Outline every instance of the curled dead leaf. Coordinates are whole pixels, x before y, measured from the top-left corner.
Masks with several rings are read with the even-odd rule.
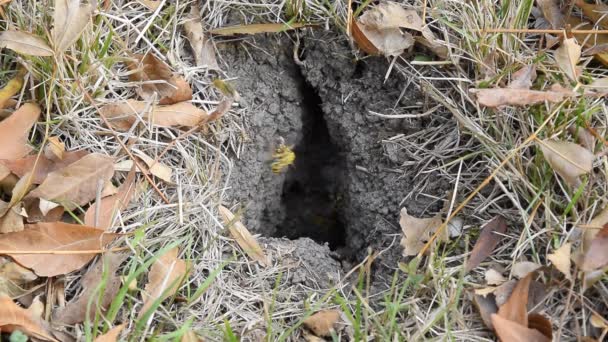
[[[507,226],[504,217],[497,215],[483,226],[482,230],[478,239],[475,244],[465,268],[466,273],[477,267],[480,263],[492,253],[494,249],[502,239],[502,235],[506,234]]]
[[[44,40],[30,33],[12,30],[7,30],[0,33],[0,48],[7,48],[21,54],[35,56],[53,56],[54,52],[53,51]]]
[[[216,59],[214,47],[211,39],[206,37],[203,31],[203,24],[201,20],[200,9],[197,4],[192,4],[189,20],[184,23],[184,29],[192,47],[194,54],[196,65],[200,67],[206,67],[209,69],[218,70],[220,69]]]
[[[76,42],[90,21],[92,17],[95,7],[91,4],[81,4],[79,0],[55,0],[55,5],[53,17],[54,25],[51,34],[54,46],[57,52],[64,51]]]
[[[193,127],[205,123],[208,117],[207,113],[190,103],[184,102],[166,106],[151,106],[148,102],[128,100],[114,104],[105,105],[100,109],[100,113],[106,117],[114,129],[124,131],[129,130],[134,123],[140,118],[141,120],[148,121],[153,125],[164,127]]]
[[[568,242],[564,242],[554,253],[547,255],[547,259],[552,263],[555,268],[565,275],[566,279],[572,280],[571,265],[571,248],[572,244]]]
[[[27,144],[29,132],[37,121],[40,114],[40,107],[34,104],[26,103],[11,115],[7,118],[0,122],[0,159],[15,159],[20,158],[28,154],[33,149]]]
[[[149,101],[158,98],[159,104],[164,105],[168,105],[184,101],[188,101],[192,99],[192,90],[183,77],[173,74],[169,66],[159,59],[155,57],[151,52],[145,55],[137,54],[132,55],[133,61],[127,63],[127,68],[133,72],[129,76],[129,80],[133,82],[142,82],[137,92],[143,99]]]
[[[249,231],[240,221],[236,219],[234,214],[227,208],[223,206],[219,206],[218,209],[224,224],[227,225],[231,236],[249,257],[258,262],[263,266],[266,267],[270,265],[270,261],[253,235]]]
[[[581,56],[582,50],[581,46],[577,42],[575,38],[568,38],[563,41],[561,46],[556,50],[554,56],[556,63],[561,70],[573,81],[577,81],[580,75],[577,65],[579,62]]]
[[[5,108],[5,104],[6,105],[10,103],[10,98],[15,95],[20,91],[23,86],[25,71],[25,69],[20,69],[17,73],[12,79],[8,81],[4,87],[0,89],[0,109]]]
[[[417,255],[422,249],[430,238],[441,225],[442,221],[439,215],[429,218],[417,218],[412,216],[407,213],[407,208],[402,208],[400,215],[400,225],[404,236],[401,240],[401,246],[404,248],[403,253],[404,256],[408,256]],[[440,240],[447,241],[448,239],[444,230],[444,234],[442,234]]]
[[[134,169],[132,169],[123,183],[116,194],[103,198],[101,200],[100,204],[92,203],[85,213],[84,221],[85,225],[105,230],[109,229],[111,227],[118,212],[125,209],[131,200],[135,191],[135,182],[136,174]]]
[[[584,255],[583,260],[581,267],[582,271],[591,271],[603,268],[608,266],[608,225],[605,225],[595,236],[592,240],[589,246]]]

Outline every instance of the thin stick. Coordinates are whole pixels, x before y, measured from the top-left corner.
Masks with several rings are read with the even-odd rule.
[[[561,29],[521,29],[499,28],[493,29],[482,29],[476,30],[476,32],[483,33],[520,33],[541,34],[545,33],[554,34],[565,34],[567,30]],[[608,34],[608,30],[581,29],[574,29],[567,32],[574,34]]]

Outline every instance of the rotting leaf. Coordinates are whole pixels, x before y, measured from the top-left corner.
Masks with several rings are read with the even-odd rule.
[[[521,68],[512,75],[512,81],[509,83],[508,88],[513,89],[530,89],[533,83],[537,76],[536,69],[536,65],[531,64]]]
[[[502,88],[494,88],[482,89],[474,88],[469,91],[475,95],[479,104],[487,107],[494,108],[507,105],[520,106],[532,105],[545,102],[545,101],[555,103],[562,101],[565,99],[574,95],[566,92],[550,90],[544,91],[524,89]]]
[[[59,170],[79,160],[90,153],[82,149],[77,151],[64,152],[62,160],[52,160],[42,155],[34,155],[12,160],[0,160],[0,164],[5,166],[13,173],[22,178],[28,172],[34,171],[32,180],[32,184],[40,184],[45,180],[49,173]]]
[[[61,169],[50,173],[41,185],[37,188],[30,192],[27,198],[41,198],[58,203],[68,209],[73,209],[77,206],[81,206],[86,204],[95,199],[99,182],[105,183],[109,181],[114,172],[113,166],[114,162],[113,158],[97,153],[93,153],[87,155],[79,160]]]
[[[98,207],[95,202],[89,207],[85,214],[84,221],[85,225],[101,229],[106,230],[112,226],[114,219],[119,211],[123,210],[127,207],[135,192],[135,180],[136,176],[135,169],[132,169],[121,186],[116,194],[101,199],[101,203]],[[95,222],[96,211],[99,210],[97,225]]]
[[[604,226],[595,236],[591,242],[585,254],[584,253],[583,261],[581,266],[581,270],[586,271],[591,271],[602,268],[608,265],[608,225],[604,225]]]
[[[183,280],[187,277],[189,272],[187,262],[178,258],[179,249],[175,247],[158,258],[152,265],[148,276],[148,280],[142,296],[144,304],[139,313],[140,319],[150,309],[154,302],[159,299],[163,300],[176,293]]]
[[[571,265],[571,248],[572,244],[568,242],[564,242],[554,253],[547,255],[547,259],[552,263],[555,268],[565,275],[566,279],[572,280]]]
[[[106,333],[95,338],[94,342],[117,342],[120,335],[125,326],[125,324],[120,324],[111,329]]]
[[[203,31],[203,25],[200,14],[200,7],[195,3],[192,5],[189,20],[184,23],[184,30],[193,49],[196,65],[200,67],[206,67],[213,70],[218,70],[220,69],[216,59],[215,52],[212,41],[206,37]]]
[[[577,81],[580,73],[578,69],[577,70],[577,65],[580,59],[582,51],[581,46],[577,42],[575,38],[568,38],[563,41],[561,45],[555,52],[554,57],[557,64],[560,69],[573,81]]]
[[[0,311],[0,329],[3,332],[12,332],[18,330],[23,332],[28,336],[47,341],[57,341],[39,318],[33,317],[29,311],[18,306],[8,297],[4,295],[0,295],[0,307],[3,307]]]
[[[496,314],[492,314],[492,322],[497,335],[501,341],[507,342],[549,342],[552,341],[536,329],[531,329],[525,326],[501,317]]]
[[[224,223],[227,227],[231,236],[250,258],[258,262],[263,266],[266,267],[270,265],[270,261],[255,238],[241,222],[235,219],[235,215],[227,208],[220,205],[218,209]]]
[[[27,144],[29,132],[38,119],[40,113],[40,109],[36,104],[26,103],[7,118],[0,122],[0,159],[15,159],[20,158],[28,154],[33,149]]]
[[[296,23],[270,23],[258,24],[240,25],[218,28],[209,31],[212,34],[227,36],[231,36],[239,34],[250,34],[248,35],[263,33],[277,33],[286,31],[311,26],[307,24],[295,22]]]
[[[110,234],[96,228],[60,222],[41,223],[26,225],[25,230],[21,232],[4,234],[0,235],[0,249],[20,264],[31,269],[39,276],[50,277],[65,274],[79,269],[91,260],[101,250],[115,238],[118,234]],[[73,251],[80,254],[52,254],[56,251]],[[26,251],[36,252],[36,254],[25,254]],[[40,251],[49,251],[49,254],[41,254]],[[80,253],[84,251],[91,251],[91,253]],[[20,253],[10,253],[14,251]]]
[[[0,48],[7,48],[21,54],[35,56],[52,56],[54,55],[53,51],[44,40],[30,33],[13,30],[7,30],[0,33]]]
[[[572,186],[578,186],[580,182],[579,176],[589,173],[592,169],[594,156],[590,151],[579,145],[570,142],[553,140],[546,139],[539,142],[541,150],[549,165]]]
[[[156,98],[156,93],[158,96],[158,103],[162,105],[168,105],[184,101],[188,101],[192,99],[192,90],[190,86],[183,77],[173,74],[169,66],[159,59],[155,57],[151,52],[145,55],[137,54],[132,55],[133,61],[127,63],[127,68],[133,72],[129,76],[129,80],[133,82],[141,82],[141,85],[138,89],[138,94],[145,100],[149,101]]]
[[[400,225],[404,236],[402,238],[400,244],[404,248],[403,253],[404,256],[408,256],[417,255],[422,249],[430,238],[441,225],[442,221],[440,215],[429,218],[417,218],[408,214],[406,208],[402,208],[400,215]],[[442,241],[447,241],[448,239],[444,231],[440,239]]]
[[[100,110],[101,114],[106,117],[114,129],[124,131],[129,130],[132,125],[136,122],[138,117],[149,122],[153,125],[164,127],[193,127],[205,123],[208,117],[207,113],[190,103],[184,102],[166,106],[155,106],[151,107],[149,103],[141,101],[127,100],[127,101],[103,106]]]
[[[337,323],[339,322],[341,314],[339,310],[324,310],[316,313],[307,318],[303,321],[303,325],[308,329],[315,335],[319,337],[323,337],[330,336],[332,331],[334,331]]]
[[[108,253],[99,258],[95,264],[84,274],[81,280],[82,292],[77,298],[72,300],[64,307],[58,308],[53,314],[53,322],[66,325],[71,325],[83,322],[88,318],[93,321],[98,311],[104,312],[110,306],[121,286],[121,278],[116,273],[120,265],[126,258],[125,254]],[[99,284],[104,281],[104,291],[101,296],[97,291]],[[104,262],[108,275],[107,279],[103,280],[104,270]],[[91,302],[89,310],[87,316],[87,308]]]
[[[55,5],[53,17],[54,25],[51,34],[54,47],[57,52],[63,52],[77,41],[91,19],[95,8],[92,4],[81,4],[79,0],[55,0]]]
[[[502,239],[502,235],[506,234],[507,227],[505,219],[501,215],[497,215],[493,219],[486,223],[482,229],[479,237],[475,244],[468,261],[467,262],[465,268],[465,273],[467,273],[478,266],[479,264],[493,252],[495,248]]]

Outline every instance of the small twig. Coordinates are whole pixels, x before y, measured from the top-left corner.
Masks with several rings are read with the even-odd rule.
[[[481,33],[519,33],[542,34],[546,33],[551,34],[566,34],[566,29],[521,29],[499,28],[494,29],[479,29],[475,31]],[[608,30],[582,29],[574,29],[569,31],[570,33],[575,34],[608,34]]]

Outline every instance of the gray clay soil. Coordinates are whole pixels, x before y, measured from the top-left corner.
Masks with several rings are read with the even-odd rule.
[[[234,163],[231,194],[244,208],[244,221],[249,229],[265,236],[290,238],[309,237],[321,244],[326,243],[344,260],[357,261],[365,257],[369,248],[378,251],[396,241],[394,249],[384,255],[386,263],[395,267],[400,256],[398,245],[400,230],[398,223],[400,208],[405,207],[412,216],[439,209],[442,204],[423,197],[414,202],[400,203],[415,186],[415,170],[409,171],[401,165],[408,161],[408,156],[396,152],[387,154],[381,140],[400,134],[409,134],[426,126],[429,119],[386,119],[371,115],[368,111],[387,112],[392,108],[419,104],[424,100],[422,94],[412,86],[404,93],[406,81],[394,71],[388,80],[384,80],[389,64],[385,58],[372,57],[357,61],[346,38],[340,34],[329,32],[301,32],[298,54],[302,64],[294,61],[294,38],[288,34],[260,36],[235,43],[222,44],[220,52],[229,67],[229,73],[236,77],[234,84],[242,98],[239,105],[249,108],[247,117],[242,118],[248,134],[244,152]],[[280,136],[292,146],[297,155],[296,163],[281,174],[272,174],[270,167],[271,154]],[[450,185],[438,179],[431,192],[439,198],[444,197]]]

